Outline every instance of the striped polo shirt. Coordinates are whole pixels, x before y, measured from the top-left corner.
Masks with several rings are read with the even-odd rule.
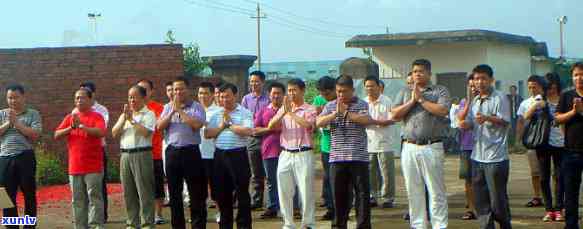
[[[331,143],[330,158],[329,163],[342,162],[369,162],[369,155],[367,151],[367,140],[366,127],[344,118],[340,114],[330,123]],[[368,105],[366,102],[354,96],[348,108],[348,111],[360,114],[369,114]],[[336,110],[337,100],[335,100],[328,103],[324,108],[320,116],[328,115]]]
[[[236,134],[230,129],[225,129],[217,136],[215,144],[217,149],[224,150],[229,150],[233,149],[246,147],[248,143],[249,139],[247,136],[241,136]],[[249,128],[253,128],[253,115],[250,111],[238,104],[234,110],[229,113],[231,120],[232,124]],[[222,106],[220,109],[213,113],[209,120],[208,127],[211,128],[218,128],[223,118],[225,110]]]
[[[24,151],[33,149],[33,143],[25,136],[21,132],[14,128],[10,126],[0,137],[0,157],[9,157],[18,155]],[[42,131],[41,117],[38,111],[31,109],[25,109],[25,111],[17,116],[17,120],[25,126],[30,127],[38,132]],[[4,109],[0,111],[0,123],[8,122],[9,117],[8,116],[9,109]]]

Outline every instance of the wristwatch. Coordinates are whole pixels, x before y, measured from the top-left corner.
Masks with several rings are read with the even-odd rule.
[[[82,124],[81,124],[77,127],[80,129],[81,129],[85,126]]]
[[[422,97],[420,98],[416,101],[420,104],[421,104],[426,101],[425,100],[423,97]]]

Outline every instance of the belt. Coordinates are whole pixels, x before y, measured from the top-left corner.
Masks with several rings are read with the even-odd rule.
[[[139,148],[125,149],[121,149],[121,153],[135,153],[148,151],[152,150],[152,147],[137,147]]]
[[[292,153],[296,153],[301,152],[308,151],[312,150],[312,147],[301,147],[298,149],[292,149],[294,150],[287,149],[283,149],[286,151]]]
[[[426,140],[406,140],[405,138],[404,142],[417,145],[428,145],[436,143],[439,143],[443,141],[442,139]]]

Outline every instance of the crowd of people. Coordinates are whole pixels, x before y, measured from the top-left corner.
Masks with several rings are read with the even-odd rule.
[[[167,221],[161,216],[167,195],[172,228],[207,228],[207,207],[218,207],[218,228],[252,228],[252,210],[264,209],[261,219],[282,217],[284,229],[297,228],[293,219],[302,219],[298,228],[316,228],[316,210],[314,135],[319,132],[320,159],[323,168],[322,191],[323,206],[327,210],[320,220],[331,220],[331,228],[346,228],[350,210],[356,209],[356,228],[371,228],[371,207],[393,208],[395,204],[395,158],[400,157],[408,200],[407,218],[412,228],[448,228],[448,204],[444,170],[444,145],[450,126],[459,129],[460,161],[460,178],[464,180],[467,211],[461,219],[477,221],[478,228],[494,229],[496,221],[501,229],[511,228],[511,215],[507,190],[510,166],[509,147],[521,143],[543,116],[550,121],[543,142],[528,152],[535,197],[527,205],[545,207],[544,221],[566,221],[565,228],[579,228],[578,204],[583,162],[583,138],[577,136],[583,132],[583,63],[575,63],[570,71],[574,89],[564,91],[558,75],[550,73],[543,77],[534,75],[528,78],[529,98],[523,100],[516,93],[516,86],[508,96],[493,88],[494,70],[488,65],[476,65],[467,78],[467,96],[454,106],[447,87],[431,83],[431,62],[419,58],[412,63],[406,86],[392,99],[384,94],[384,82],[372,75],[362,80],[367,97],[359,98],[355,92],[355,82],[350,76],[322,77],[317,82],[318,95],[311,104],[305,103],[306,83],[297,77],[284,84],[273,82],[265,85],[265,74],[257,70],[249,74],[250,92],[238,103],[240,90],[232,83],[199,83],[196,97],[187,78],[179,77],[165,85],[168,102],[164,105],[151,99],[155,85],[145,78],[130,86],[126,103],[110,131],[120,146],[120,175],[127,215],[126,228],[152,228]],[[106,166],[105,137],[108,133],[109,111],[96,101],[96,85],[85,81],[74,93],[74,108],[54,130],[54,138],[67,143],[69,183],[73,194],[71,202],[75,228],[103,228],[107,218]],[[24,193],[25,215],[37,216],[34,145],[43,131],[39,112],[27,106],[24,86],[17,84],[6,86],[7,108],[0,111],[0,182],[15,203],[18,188]],[[397,122],[401,124],[400,139],[391,139],[391,130]],[[3,216],[17,216],[17,207],[3,210]],[[189,205],[190,219],[185,219],[184,202]],[[392,147],[395,140],[402,144],[400,152]]]

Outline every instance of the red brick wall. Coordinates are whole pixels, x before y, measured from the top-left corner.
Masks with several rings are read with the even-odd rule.
[[[60,122],[73,108],[73,94],[81,82],[92,81],[96,84],[97,90],[96,97],[98,102],[106,106],[110,112],[109,128],[117,119],[123,105],[127,100],[127,88],[139,79],[144,78],[152,80],[155,85],[155,101],[166,101],[163,88],[165,82],[183,74],[183,64],[182,45],[132,45],[130,46],[111,46],[55,48],[15,49],[0,49],[0,86],[2,90],[0,102],[0,107],[5,109],[6,103],[4,87],[7,83],[16,82],[24,85],[29,106],[40,111],[43,119],[44,133],[42,141],[50,151],[64,155],[65,151],[65,142],[52,140],[53,131]],[[109,131],[108,142],[108,152],[113,155],[118,153],[118,140],[113,140]],[[194,79],[192,84],[197,84],[199,80]]]

